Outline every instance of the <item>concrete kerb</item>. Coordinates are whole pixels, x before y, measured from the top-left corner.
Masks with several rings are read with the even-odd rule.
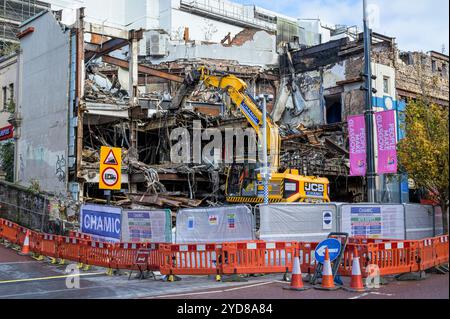
[[[429,278],[430,276],[425,273],[427,272],[423,271],[418,272],[406,273],[395,276],[395,279],[398,281],[421,281]]]

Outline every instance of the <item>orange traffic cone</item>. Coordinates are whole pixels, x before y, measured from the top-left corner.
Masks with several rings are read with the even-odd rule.
[[[283,289],[290,290],[300,291],[304,291],[310,289],[310,287],[306,287],[304,286],[302,276],[300,264],[300,260],[299,255],[297,250],[296,250],[293,267],[292,274],[291,283],[289,287],[283,287]]]
[[[20,253],[18,254],[23,255],[29,255],[30,251],[30,246],[29,248],[30,242],[29,236],[30,234],[29,230],[27,230],[22,249]]]
[[[357,249],[355,246],[354,253],[352,263],[352,274],[351,279],[350,288],[343,288],[347,291],[354,292],[363,292],[368,290],[364,287],[362,276],[360,265],[360,258],[359,258]]]
[[[334,283],[334,277],[332,271],[331,263],[330,261],[329,252],[328,248],[326,248],[325,253],[325,260],[323,265],[322,278],[322,285],[319,287],[313,287],[316,289],[321,290],[332,291],[340,289],[342,287],[336,287]]]

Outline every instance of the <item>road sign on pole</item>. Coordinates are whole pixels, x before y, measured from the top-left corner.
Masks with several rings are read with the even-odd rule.
[[[315,251],[315,257],[318,262],[322,264],[324,263],[325,259],[325,252],[326,248],[328,248],[330,260],[330,263],[338,258],[341,251],[341,245],[340,241],[332,238],[324,241],[320,243],[317,247]]]
[[[99,188],[105,190],[121,190],[121,170],[122,156],[122,152],[121,148],[101,147],[100,170],[99,184]]]

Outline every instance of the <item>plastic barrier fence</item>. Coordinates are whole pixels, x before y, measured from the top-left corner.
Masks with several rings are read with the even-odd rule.
[[[162,262],[160,270],[161,274],[168,275],[207,275],[222,274],[222,244],[195,244],[191,245],[167,244],[160,244],[160,252],[162,256]]]
[[[45,234],[42,234],[39,236],[40,240],[40,250],[37,252],[41,255],[50,257],[54,258],[58,258],[58,241],[57,236]]]
[[[417,241],[401,241],[397,242],[388,242],[376,244],[368,244],[368,256],[370,264],[378,265],[381,275],[391,275],[410,272],[414,272],[419,270],[420,262],[417,258],[418,249],[419,247]]]
[[[150,251],[146,270],[160,270],[163,275],[209,275],[286,273],[292,271],[293,259],[297,249],[299,253],[302,272],[312,274],[316,268],[315,251],[318,243],[249,241],[232,243],[186,244],[108,244],[80,238],[57,236],[30,231],[16,224],[0,218],[0,238],[17,245],[23,245],[27,231],[30,237],[30,250],[37,254],[54,258],[66,259],[75,262],[113,269],[137,270],[136,259],[141,248]],[[363,276],[367,276],[367,267],[374,264],[378,267],[381,275],[392,275],[426,270],[449,262],[449,246],[448,235],[412,241],[350,238],[339,267],[339,275],[351,276],[353,255],[355,247],[360,257]]]
[[[253,242],[251,243],[224,243],[222,249],[224,260],[222,267],[224,274],[240,274],[273,273],[286,273],[292,271],[293,260],[298,244],[297,242]]]

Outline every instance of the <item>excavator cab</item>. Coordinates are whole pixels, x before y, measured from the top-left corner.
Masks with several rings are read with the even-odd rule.
[[[234,164],[228,168],[228,173],[227,188],[226,192],[227,196],[236,197],[256,197],[258,194],[258,186],[256,172],[256,164],[247,162],[243,164]]]

